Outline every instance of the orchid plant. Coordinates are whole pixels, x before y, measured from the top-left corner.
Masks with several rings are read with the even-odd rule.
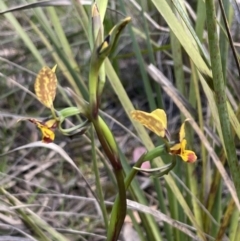
[[[114,136],[105,122],[99,114],[99,110],[102,92],[105,81],[105,78],[99,78],[102,64],[111,51],[125,26],[130,22],[131,18],[127,17],[114,26],[106,37],[102,39],[102,32],[100,16],[95,2],[92,7],[92,8],[94,48],[92,49],[92,53],[89,74],[89,102],[84,101],[71,90],[69,90],[77,105],[77,107],[69,107],[59,111],[56,111],[53,104],[56,94],[57,86],[56,67],[55,65],[52,69],[48,67],[43,67],[38,74],[35,83],[34,87],[37,98],[41,103],[51,111],[52,117],[43,121],[33,118],[23,119],[29,121],[36,125],[41,130],[42,136],[42,141],[45,143],[50,143],[54,141],[55,137],[55,130],[58,129],[63,135],[70,135],[83,132],[91,125],[96,131],[98,138],[107,157],[113,168],[118,187],[118,191],[120,202],[116,199],[114,206],[112,210],[110,220],[108,225],[108,217],[105,218],[105,224],[107,232],[107,240],[112,241],[117,240],[124,222],[127,208],[126,201],[126,190],[124,180],[124,174],[116,142]],[[61,126],[64,121],[67,117],[80,114],[85,117],[87,121],[68,129],[63,129]],[[104,204],[101,205],[103,214],[104,212]]]
[[[69,107],[56,112],[53,104],[56,94],[57,87],[56,64],[52,69],[48,67],[43,67],[38,74],[35,83],[34,87],[37,98],[41,103],[51,111],[52,117],[43,121],[33,118],[24,119],[33,123],[41,130],[43,142],[48,143],[53,142],[55,138],[55,130],[58,129],[63,135],[70,135],[85,131],[91,125],[95,130],[102,147],[107,157],[113,168],[118,188],[118,195],[113,206],[109,223],[107,216],[105,224],[107,232],[107,241],[114,241],[118,239],[125,218],[127,207],[126,198],[126,191],[142,163],[148,160],[152,160],[163,153],[167,149],[168,153],[174,156],[180,156],[185,162],[194,162],[197,158],[194,152],[190,150],[186,150],[186,146],[187,142],[185,138],[185,122],[182,124],[179,135],[179,142],[172,145],[167,127],[167,117],[165,111],[161,109],[157,109],[150,113],[137,110],[131,112],[132,118],[136,120],[165,140],[165,144],[157,147],[153,150],[143,154],[136,163],[134,167],[125,179],[125,175],[120,158],[119,150],[113,134],[105,122],[99,114],[99,109],[101,102],[101,97],[106,78],[100,78],[102,64],[113,48],[123,28],[129,23],[131,19],[127,17],[114,26],[105,39],[101,38],[102,34],[101,22],[96,4],[93,4],[92,10],[93,26],[97,26],[93,35],[95,41],[90,65],[89,78],[89,102],[84,101],[72,91],[70,91],[78,107]],[[69,129],[63,129],[61,125],[67,117],[81,114],[87,119],[84,122]],[[161,168],[161,175],[167,174],[174,166],[174,161]],[[103,213],[105,207],[101,206]]]
[[[161,109],[157,109],[149,113],[143,111],[135,110],[131,112],[131,117],[135,120],[139,122],[157,135],[163,138],[168,146],[169,146],[170,142],[170,135],[167,129],[167,117],[165,111]],[[194,151],[186,149],[187,141],[185,137],[185,122],[189,120],[187,119],[186,119],[181,126],[179,134],[179,142],[176,143],[172,145],[168,149],[168,153],[172,155],[177,155],[181,157],[183,161],[191,163],[195,162],[197,159],[197,157]]]

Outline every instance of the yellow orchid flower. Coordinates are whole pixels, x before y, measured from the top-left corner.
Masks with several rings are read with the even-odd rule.
[[[42,142],[46,143],[50,143],[54,141],[55,135],[54,131],[57,126],[58,123],[57,122],[55,119],[51,119],[44,122],[39,121],[36,119],[30,118],[32,119],[28,119],[29,121],[33,123],[41,130],[42,134]]]
[[[54,131],[57,127],[63,135],[71,136],[77,134],[83,134],[87,129],[89,125],[89,121],[85,120],[84,122],[67,129],[62,128],[62,124],[67,117],[78,115],[81,113],[86,112],[86,109],[82,108],[74,107],[68,107],[58,111],[57,112],[54,108],[53,102],[55,98],[56,94],[57,86],[57,78],[55,73],[57,66],[56,64],[52,69],[46,66],[41,69],[38,74],[34,86],[35,92],[38,100],[45,106],[51,110],[52,114],[52,118],[45,121],[40,121],[33,118],[21,119],[17,121],[27,120],[33,123],[41,130],[42,134],[42,141],[45,143],[50,143],[54,141],[55,135]]]
[[[50,119],[42,122],[36,119],[31,118],[26,120],[28,120],[33,123],[41,130],[42,134],[42,141],[45,143],[52,143],[55,137],[54,131],[58,124],[58,120],[55,114],[53,104],[56,94],[57,82],[57,78],[55,73],[57,65],[56,65],[51,69],[46,66],[41,69],[38,74],[34,85],[35,92],[38,99],[41,103],[51,110],[54,117],[54,119]]]
[[[167,125],[167,117],[165,111],[161,109],[157,109],[150,113],[148,113],[143,111],[135,110],[131,112],[131,117],[135,120],[139,122],[150,130],[152,131],[159,136],[162,137],[168,136]],[[187,144],[187,142],[185,138],[185,121],[180,128],[179,137],[179,143],[176,144],[169,149],[169,153],[173,155],[179,155],[182,159],[183,161],[192,163],[196,161],[198,159],[194,151],[188,150],[185,149]]]
[[[197,156],[196,156],[195,152],[191,151],[192,150],[187,150],[185,149],[187,144],[187,142],[185,138],[185,121],[181,126],[179,134],[179,143],[176,144],[170,148],[170,153],[173,155],[179,155],[182,159],[183,161],[191,163],[195,162],[197,160]]]

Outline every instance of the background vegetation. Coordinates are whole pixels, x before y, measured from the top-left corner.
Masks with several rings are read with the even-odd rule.
[[[165,109],[168,117],[168,130],[176,141],[181,122],[186,118],[190,119],[187,131],[188,146],[197,153],[198,159],[194,164],[185,163],[178,159],[176,167],[167,175],[159,179],[140,174],[134,180],[127,194],[127,214],[119,240],[157,240],[240,240],[239,205],[240,195],[239,141],[240,136],[239,113],[239,74],[238,51],[239,15],[235,4],[225,0],[215,3],[211,0],[202,1],[160,0],[145,1],[141,0],[121,1],[98,0],[97,2],[104,29],[104,36],[123,18],[130,16],[131,22],[122,33],[116,46],[105,63],[105,71],[107,79],[102,95],[101,114],[113,133],[117,142],[121,160],[125,175],[129,173],[142,147],[151,150],[162,143],[160,138],[149,132],[131,119],[130,113],[134,108],[144,110],[149,112],[157,108]],[[50,112],[37,99],[34,93],[34,83],[37,74],[42,67],[58,65],[56,73],[59,84],[54,106],[57,110],[76,105],[73,96],[62,87],[68,87],[74,91],[77,96],[88,101],[88,83],[90,62],[93,46],[91,35],[91,1],[65,1],[61,0],[43,1],[13,1],[1,0],[0,5],[0,42],[0,141],[1,145],[0,170],[1,199],[0,224],[1,240],[106,240],[108,220],[118,190],[113,171],[94,131],[90,128],[85,134],[66,137],[57,131],[55,144],[44,144],[40,142],[39,130],[29,122],[17,122],[20,118],[33,117],[40,119],[49,116]],[[168,154],[152,160],[152,167],[161,167],[172,160]],[[82,122],[79,116],[74,116],[64,123],[65,129]],[[100,209],[86,181],[105,204]],[[224,9],[227,25],[224,21],[221,5]],[[94,149],[96,153],[96,161],[93,157]]]

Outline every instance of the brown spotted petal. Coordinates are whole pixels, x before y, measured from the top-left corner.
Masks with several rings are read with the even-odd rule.
[[[150,130],[154,132],[156,134],[161,137],[164,137],[166,133],[167,123],[167,119],[165,111],[161,109],[157,109],[150,113],[148,113],[143,111],[135,110],[131,112],[131,117],[135,120],[139,122]]]
[[[56,66],[54,66],[52,70],[48,67],[43,67],[38,74],[34,86],[35,92],[39,101],[44,105],[49,108],[52,108],[54,99],[55,99],[56,94],[57,82],[57,78],[55,74]]]

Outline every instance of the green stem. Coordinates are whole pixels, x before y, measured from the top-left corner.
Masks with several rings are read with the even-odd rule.
[[[97,193],[99,198],[99,202],[101,209],[105,225],[106,230],[108,230],[108,217],[105,203],[104,202],[104,198],[102,190],[102,186],[101,185],[99,172],[97,164],[96,154],[95,145],[94,136],[93,127],[92,124],[90,129],[91,131],[91,139],[92,151],[93,167],[95,175],[96,181],[96,185]]]
[[[100,68],[105,59],[107,58],[111,51],[114,48],[119,37],[121,32],[128,23],[130,22],[131,18],[127,17],[114,26],[109,33],[105,38],[101,44],[99,45],[96,43],[93,50],[91,60],[89,75],[89,91],[90,97],[89,101],[90,105],[90,111],[91,119],[97,119],[99,106],[100,104],[100,100],[104,84],[103,74],[102,69],[100,73],[101,75],[101,83],[99,88],[99,74]]]
[[[117,182],[118,188],[118,194],[119,198],[116,199],[114,205],[112,209],[110,221],[107,234],[107,241],[116,241],[119,235],[125,218],[126,212],[126,193],[124,180],[124,176],[122,166],[119,157],[117,146],[114,138],[111,132],[106,124],[100,116],[98,116],[97,119],[93,119],[92,121],[98,136],[98,138],[104,151],[112,165]]]
[[[120,213],[120,208],[123,208],[122,201],[121,193],[119,190],[119,194],[116,199],[112,210],[111,219],[109,227],[107,241],[114,240],[118,237],[120,231],[123,223],[118,221],[120,217],[121,211]],[[153,150],[143,154],[135,164],[134,167],[140,167],[142,163],[148,160],[151,160],[162,154],[163,151],[165,151],[165,145],[161,145]],[[125,183],[122,183],[122,178],[123,176],[121,171],[121,173],[115,172],[119,188],[124,189],[124,194],[125,194],[132,181],[136,174],[137,174],[138,170],[132,168],[125,180]],[[174,166],[175,166],[176,162],[175,156],[173,160],[173,161],[169,166],[169,168],[163,172],[162,171],[163,175],[168,173]],[[125,202],[126,200],[126,195],[125,197]],[[121,185],[124,184],[124,186]]]
[[[214,89],[216,96],[216,101],[218,108],[220,122],[227,156],[228,162],[235,186],[238,197],[240,200],[240,178],[239,180],[240,172],[240,168],[238,163],[234,141],[233,137],[231,133],[229,117],[227,109],[227,98],[225,92],[225,87],[222,68],[220,55],[218,38],[217,31],[215,10],[214,1],[212,0],[205,0],[206,8],[206,12],[208,27],[208,34],[211,62],[213,77]]]
[[[94,49],[91,61],[89,75],[89,94],[90,112],[91,118],[96,119],[98,115],[99,103],[97,99],[98,78],[98,75],[100,67],[103,61],[99,62],[96,56],[97,56],[96,50]]]
[[[119,235],[124,222],[124,221],[126,214],[126,193],[123,175],[123,170],[121,169],[114,172],[116,177],[118,187],[119,191],[118,196],[120,198],[116,198],[114,205],[112,209],[111,215],[108,232],[107,235],[107,241],[114,241],[118,240]]]
[[[131,19],[129,17],[124,19],[114,26],[104,40],[101,39],[102,33],[99,37],[98,28],[101,24],[99,21],[99,14],[95,4],[93,6],[93,16],[95,21],[96,19],[95,25],[96,29],[94,29],[94,48],[92,53],[89,76],[89,92],[90,96],[89,101],[89,112],[87,117],[93,124],[97,133],[100,142],[104,151],[112,165],[117,182],[118,187],[119,191],[119,199],[115,200],[111,215],[107,236],[107,241],[113,241],[117,240],[119,235],[125,218],[126,212],[126,192],[125,188],[124,179],[123,169],[120,161],[118,149],[114,138],[110,130],[106,124],[98,114],[101,96],[105,80],[105,74],[103,71],[104,66],[100,71],[101,66],[104,61],[116,44],[121,32]],[[101,82],[99,86],[99,74],[101,74],[100,78]],[[97,43],[100,39],[102,44]]]

